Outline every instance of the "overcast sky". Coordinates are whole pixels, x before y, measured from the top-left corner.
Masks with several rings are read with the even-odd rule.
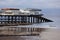
[[[60,8],[60,0],[0,0],[0,8],[8,7],[12,7],[21,8]]]

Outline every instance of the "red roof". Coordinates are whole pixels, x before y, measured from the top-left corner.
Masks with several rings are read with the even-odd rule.
[[[20,9],[14,8],[3,8],[0,10],[18,10]]]

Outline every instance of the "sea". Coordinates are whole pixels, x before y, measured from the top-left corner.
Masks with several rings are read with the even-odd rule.
[[[60,9],[55,9],[57,8],[53,9],[54,8],[50,9],[44,9],[42,10],[45,17],[49,19],[53,20],[53,22],[49,23],[51,27],[52,26],[58,28],[60,28]]]

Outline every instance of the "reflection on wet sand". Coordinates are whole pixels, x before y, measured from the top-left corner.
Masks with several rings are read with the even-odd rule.
[[[3,36],[5,37],[0,37],[0,40],[39,40],[39,36]]]
[[[0,39],[3,40],[39,40],[39,35],[37,36],[33,36],[29,35],[31,36],[0,36]],[[46,29],[43,28],[37,28],[38,30],[35,29],[35,32],[36,30],[38,34],[38,31],[40,33]],[[32,32],[34,32],[33,30]],[[39,30],[40,30],[41,31],[39,31]]]
[[[47,29],[42,31],[39,36],[0,36],[0,40],[60,40],[60,29],[52,29],[54,28],[51,29],[47,28]]]
[[[23,40],[26,39],[19,36],[2,36],[4,37],[0,37],[0,40]]]

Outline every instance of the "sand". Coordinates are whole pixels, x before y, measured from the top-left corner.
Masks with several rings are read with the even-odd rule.
[[[47,28],[46,30],[45,28],[45,30],[41,32],[39,36],[5,36],[7,37],[3,36],[5,37],[0,37],[0,40],[60,40],[60,29]]]
[[[47,29],[40,34],[40,39],[43,40],[60,40],[60,29]]]

